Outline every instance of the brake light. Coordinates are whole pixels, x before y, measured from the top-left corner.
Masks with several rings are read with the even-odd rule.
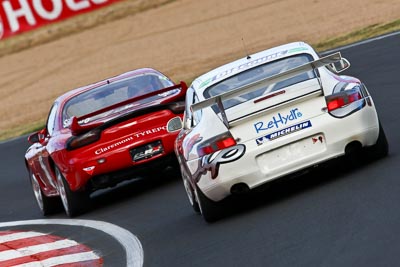
[[[67,142],[67,150],[72,150],[91,144],[99,140],[101,135],[101,130],[99,129],[94,129],[82,135],[78,136],[74,136],[70,138]]]
[[[360,93],[357,89],[353,89],[351,90],[347,90],[330,96],[326,98],[328,111],[330,112],[337,109],[359,100],[363,98],[362,97]]]
[[[230,133],[226,133],[206,141],[199,145],[197,151],[200,157],[201,156],[208,155],[220,150],[236,145],[236,141],[235,140]]]

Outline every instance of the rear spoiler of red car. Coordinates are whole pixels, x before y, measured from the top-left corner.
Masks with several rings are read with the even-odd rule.
[[[80,117],[71,117],[71,123],[70,128],[73,135],[77,135],[84,132],[97,127],[103,124],[103,122],[96,122],[86,125],[80,125],[78,122],[97,115],[116,108],[122,106],[144,99],[157,95],[170,91],[177,89],[180,89],[179,93],[167,97],[157,104],[163,106],[165,104],[171,102],[171,100],[184,98],[187,90],[187,86],[185,82],[181,81],[180,83],[170,87],[165,88],[140,96],[133,98],[128,99],[124,101],[104,108]]]

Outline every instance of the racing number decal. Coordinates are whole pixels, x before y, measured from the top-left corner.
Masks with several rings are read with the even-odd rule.
[[[219,165],[235,161],[239,159],[244,155],[246,148],[244,144],[238,144],[240,145],[233,146],[214,153],[209,155],[205,156],[199,160],[199,166],[198,170],[193,174],[195,182],[198,182],[201,176],[206,174],[210,170],[212,179],[214,179],[218,176],[219,170]]]

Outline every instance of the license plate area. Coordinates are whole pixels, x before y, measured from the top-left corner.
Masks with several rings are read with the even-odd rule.
[[[318,134],[300,140],[296,142],[280,147],[272,151],[262,154],[257,157],[257,163],[260,169],[264,172],[268,172],[275,169],[280,168],[286,165],[289,165],[307,158],[313,157],[318,154],[324,152],[326,149],[326,145],[325,136],[322,134]]]
[[[142,146],[131,149],[130,152],[133,161],[136,162],[151,158],[157,155],[162,154],[164,150],[161,141],[156,141]]]

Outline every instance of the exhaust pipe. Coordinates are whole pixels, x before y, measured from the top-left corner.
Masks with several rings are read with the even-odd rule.
[[[360,152],[362,148],[362,144],[358,141],[353,141],[346,145],[345,150],[345,154],[348,155],[355,154]]]
[[[236,183],[238,184],[234,184],[231,188],[231,190],[230,190],[232,195],[240,195],[245,194],[251,191],[248,185],[244,183]]]

